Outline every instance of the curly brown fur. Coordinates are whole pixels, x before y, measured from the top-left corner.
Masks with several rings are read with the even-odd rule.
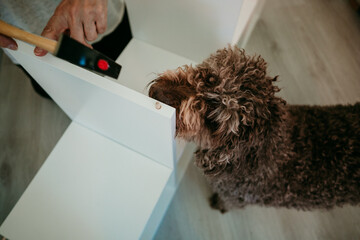
[[[357,205],[360,201],[360,104],[341,106],[297,106],[287,105],[285,101],[275,95],[280,89],[273,84],[277,78],[268,77],[266,73],[266,62],[259,56],[248,57],[243,50],[229,47],[218,51],[200,64],[195,66],[185,66],[174,71],[167,71],[154,80],[149,90],[150,96],[176,108],[176,116],[177,136],[196,143],[199,147],[196,153],[196,164],[203,170],[209,181],[215,194],[211,199],[212,205],[222,211],[234,207],[242,207],[248,204],[257,204],[269,206],[282,206],[300,209],[329,208],[346,204]]]

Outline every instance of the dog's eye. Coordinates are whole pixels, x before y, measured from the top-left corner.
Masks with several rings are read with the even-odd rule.
[[[216,76],[212,75],[210,75],[206,78],[205,83],[205,84],[208,88],[209,87],[216,85],[217,81],[218,80]]]
[[[213,83],[217,80],[213,77],[210,77],[208,80],[209,83]]]

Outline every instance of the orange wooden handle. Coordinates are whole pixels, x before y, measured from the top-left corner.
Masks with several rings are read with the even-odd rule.
[[[11,37],[31,44],[39,47],[53,54],[54,54],[56,49],[57,43],[57,41],[45,38],[25,31],[11,25],[1,20],[0,21],[0,33],[9,37]]]

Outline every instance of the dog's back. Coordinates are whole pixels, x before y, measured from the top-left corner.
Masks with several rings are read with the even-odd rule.
[[[293,150],[294,154],[287,164],[283,165],[281,171],[285,181],[288,181],[287,188],[288,193],[285,202],[290,205],[302,208],[323,207],[327,208],[336,205],[341,205],[345,203],[356,204],[360,202],[360,102],[354,105],[321,106],[288,106],[289,116],[289,121],[290,141],[293,145]]]
[[[360,204],[360,104],[352,105],[344,106],[340,105],[328,107],[310,106],[294,106],[288,105],[286,109],[288,113],[283,126],[284,134],[283,141],[268,145],[269,149],[264,152],[253,152],[247,157],[249,164],[236,168],[230,165],[219,174],[208,178],[216,194],[211,199],[212,206],[221,210],[236,207],[242,207],[248,204],[258,204],[262,205],[294,208],[307,210],[317,208],[329,208],[346,204]],[[198,159],[203,159],[201,152],[197,152]]]

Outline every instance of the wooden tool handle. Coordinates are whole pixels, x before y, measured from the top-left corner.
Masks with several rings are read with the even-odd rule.
[[[57,43],[55,40],[48,39],[25,31],[11,25],[1,20],[0,21],[0,33],[9,37],[11,37],[31,44],[39,47],[53,54],[54,54],[56,49]]]

